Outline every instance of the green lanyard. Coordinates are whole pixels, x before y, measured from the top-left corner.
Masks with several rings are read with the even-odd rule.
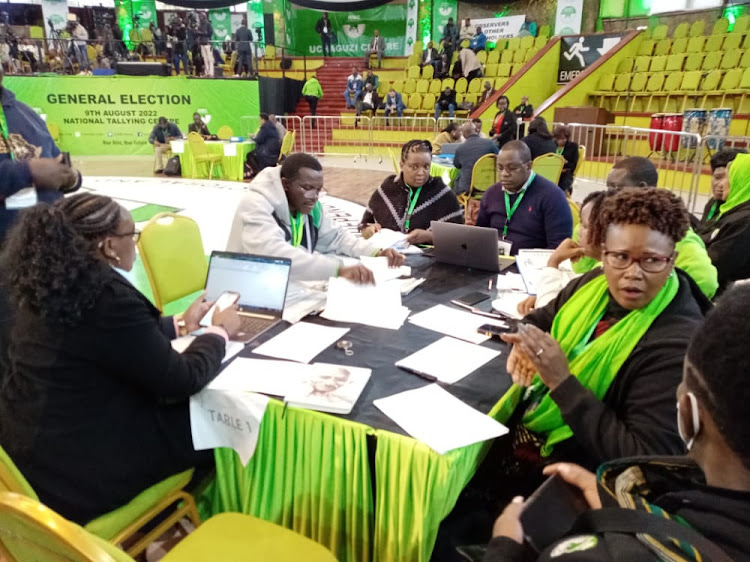
[[[716,213],[719,209],[720,205],[717,201],[714,201],[706,219],[706,222],[711,220]]]
[[[302,215],[298,211],[296,214],[296,218],[290,211],[290,221],[292,229],[292,244],[294,247],[298,247],[301,245],[303,232],[303,219]]]
[[[2,137],[6,145],[9,155],[14,162],[16,159],[15,155],[12,149],[12,146],[9,139],[9,132],[5,115],[4,111],[0,104],[0,126],[2,130]]]
[[[418,198],[421,192],[422,186],[421,186],[415,191],[407,185],[409,188],[409,205],[406,217],[404,224],[404,231],[407,232],[409,231],[411,217],[412,217]]]
[[[528,179],[522,187],[519,195],[512,207],[510,204],[510,197],[507,191],[504,192],[505,197],[506,219],[503,231],[503,239],[506,239],[511,219],[521,202],[529,185],[535,178],[536,173],[532,171]]]
[[[564,147],[558,147],[556,150],[556,154],[561,155]]]

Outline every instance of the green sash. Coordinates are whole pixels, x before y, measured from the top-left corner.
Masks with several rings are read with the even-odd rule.
[[[551,334],[560,345],[568,358],[570,371],[582,385],[592,391],[599,400],[603,398],[620,369],[652,323],[672,301],[679,289],[679,278],[672,274],[658,294],[645,308],[632,311],[588,345],[588,340],[605,312],[610,299],[605,275],[598,276],[579,289],[559,310],[553,322]],[[565,423],[558,407],[549,395],[540,378],[536,375],[529,392],[539,391],[545,394],[536,407],[526,412],[523,418],[524,426],[535,433],[547,436],[541,451],[542,456],[549,456],[554,446],[572,436],[573,432]],[[520,398],[514,384],[507,394]]]
[[[730,191],[726,201],[721,207],[719,213],[719,218],[734,208],[750,200],[750,155],[744,154],[738,154],[734,161],[732,161],[729,167],[729,173]]]

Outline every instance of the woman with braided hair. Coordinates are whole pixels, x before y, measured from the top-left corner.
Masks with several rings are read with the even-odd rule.
[[[26,210],[8,238],[0,263],[16,314],[8,352],[11,366],[0,390],[0,442],[46,505],[81,524],[123,505],[152,484],[191,467],[209,469],[213,463],[213,451],[195,451],[192,444],[187,397],[201,390],[218,373],[228,336],[236,332],[240,323],[234,308],[213,315],[213,325],[181,354],[173,350],[169,341],[183,331],[194,331],[211,304],[200,298],[179,318],[162,318],[158,310],[120,273],[132,269],[139,234],[129,213],[111,198],[84,193]]]

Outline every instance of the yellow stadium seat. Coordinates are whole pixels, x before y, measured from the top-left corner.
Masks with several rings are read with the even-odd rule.
[[[522,49],[526,49],[526,50],[530,48],[534,45],[534,41],[535,39],[532,35],[528,35],[521,38],[520,48]]]
[[[721,35],[726,33],[728,28],[729,22],[727,18],[722,17],[717,20],[714,25],[712,31],[712,35]]]
[[[487,61],[487,52],[483,50],[477,53],[477,58],[480,64],[485,65]]]
[[[652,56],[655,46],[655,41],[652,39],[644,39],[639,46],[637,54],[641,56],[648,56],[648,57]]]
[[[537,49],[539,49],[543,48],[546,44],[548,40],[548,37],[542,36],[537,36],[535,39],[533,47]]]
[[[497,75],[498,69],[498,65],[496,64],[491,64],[486,66],[485,72],[485,76],[490,77],[496,77]]]
[[[654,55],[658,56],[662,55],[666,55],[670,54],[672,42],[670,39],[662,39],[657,42],[654,51]]]
[[[739,61],[739,67],[744,69],[745,68],[750,68],[750,49],[749,49],[744,52],[744,53]],[[725,55],[725,59],[726,57],[729,53],[726,53]],[[724,67],[722,64],[722,68]],[[737,52],[739,51],[734,51]]]
[[[521,63],[525,61],[525,57],[527,49],[523,48],[514,51],[513,58],[513,63]]]
[[[416,84],[416,93],[424,94],[428,92],[429,86],[429,82],[428,80],[420,79]]]
[[[629,111],[634,111],[634,104],[638,98],[638,94],[643,93],[646,87],[648,79],[648,75],[644,72],[636,72],[633,76],[629,89],[631,96],[631,103]]]
[[[750,28],[750,14],[744,14],[736,19],[733,29],[731,34],[737,34],[741,35],[747,33]]]
[[[416,92],[416,80],[410,78],[405,81],[402,90],[401,94],[411,94],[415,92]]]
[[[550,25],[546,24],[540,27],[538,31],[538,37],[544,37],[545,39],[549,39],[551,30]]]
[[[712,51],[708,52],[702,62],[701,69],[705,71],[710,71],[718,68],[720,65],[722,57],[722,53],[719,51]]]
[[[496,183],[496,156],[493,154],[486,154],[477,160],[472,169],[471,182],[468,194],[468,198],[481,199],[487,189]]]
[[[651,38],[656,41],[659,41],[667,38],[668,30],[668,26],[663,24],[655,27],[652,33]]]
[[[506,50],[501,53],[501,57],[500,59],[502,64],[508,64],[512,63],[514,54],[514,51]]]
[[[404,93],[403,90],[404,82],[401,80],[395,80],[391,85],[392,88],[398,93]]]
[[[671,54],[678,54],[685,53],[687,49],[688,42],[688,38],[684,37],[680,37],[682,38],[677,38],[673,41],[671,49]]]
[[[668,72],[682,71],[686,56],[685,54],[672,54],[667,57],[665,70]]]
[[[412,79],[416,80],[420,78],[421,70],[419,66],[415,64],[410,66],[409,67],[407,73],[407,79]]]
[[[742,48],[746,49],[750,49],[750,33],[748,33],[745,37],[743,41]]]
[[[417,41],[413,44],[412,49],[412,53],[415,54],[422,55],[424,47],[422,41]]]
[[[635,60],[635,64],[633,69],[637,72],[648,72],[651,62],[651,57],[640,55],[642,56],[637,56]]]
[[[743,69],[736,68],[727,71],[723,78],[719,89],[722,95],[720,107],[724,107],[728,96],[730,96],[739,86],[742,79]]]
[[[501,89],[507,81],[507,77],[499,77],[495,79],[494,84],[494,88],[497,90]]]
[[[688,42],[686,50],[687,53],[702,53],[704,48],[705,41],[705,37],[691,37]]]
[[[511,67],[511,74],[514,75],[520,72],[524,66],[525,62],[517,62],[519,63],[514,63]]]
[[[423,96],[420,110],[417,111],[418,114],[429,116],[434,115],[435,107],[437,100],[435,95],[428,93]]]
[[[486,63],[487,65],[498,64],[500,59],[500,51],[494,50],[487,55]]]
[[[430,93],[435,94],[439,94],[441,91],[441,80],[439,79],[434,79],[430,81],[429,92]]]
[[[536,174],[541,176],[556,184],[558,183],[562,170],[564,166],[565,160],[561,155],[551,153],[547,153],[535,158],[532,163],[532,169]]]
[[[743,103],[746,96],[750,90],[750,68],[743,69],[745,70],[737,69],[742,71],[742,76],[738,86],[736,88],[726,92],[722,102],[722,106],[725,105],[724,101],[728,95],[734,98],[739,97],[739,102],[737,106],[732,105],[736,107],[736,111],[739,112],[743,111]]]
[[[506,78],[510,76],[511,69],[511,65],[508,63],[502,63],[498,65],[497,77],[504,77]]]
[[[660,111],[666,112],[670,101],[670,97],[678,92],[685,74],[680,71],[667,73],[662,92],[652,94],[653,96],[664,97],[664,101]]]
[[[599,107],[603,107],[605,97],[613,91],[615,78],[614,74],[609,73],[601,75],[597,87],[597,89],[589,94],[590,96],[599,98]]]
[[[703,49],[707,52],[713,52],[722,50],[722,46],[724,39],[724,35],[712,35],[707,38]]]
[[[467,39],[464,40],[460,42],[460,47],[463,48],[467,47],[470,45],[470,41]]]
[[[445,90],[443,89],[448,88],[454,89],[455,85],[453,78],[444,78],[442,81],[441,86],[441,90]]]
[[[524,62],[528,62],[533,59],[533,58],[537,53],[538,51],[539,50],[533,47],[527,50],[524,58]]]
[[[721,95],[721,92],[718,91],[719,86],[722,79],[722,74],[720,70],[715,70],[708,73],[700,84],[699,90],[703,95],[703,101],[701,107],[708,107],[708,102],[709,98]]]
[[[725,52],[740,48],[742,42],[743,36],[738,33],[731,33],[726,35],[723,39],[722,50]]]
[[[665,70],[667,60],[667,56],[655,56],[651,58],[650,69],[651,72],[660,72]]]
[[[412,93],[408,98],[407,108],[404,110],[404,114],[409,113],[413,114],[420,110],[422,105],[422,96],[416,93]]]
[[[510,51],[514,51],[520,48],[521,42],[521,38],[519,37],[514,37],[510,39],[509,38],[508,44],[506,49]]]
[[[686,22],[680,22],[675,28],[672,34],[672,39],[681,39],[687,37],[690,28],[690,24]]]
[[[646,93],[642,94],[648,97],[644,111],[649,112],[654,97],[659,94],[658,93],[662,91],[665,80],[665,74],[662,72],[654,72],[649,78],[646,88]]]
[[[425,65],[422,69],[422,78],[426,80],[430,80],[433,78],[434,74],[434,67],[431,65]]]
[[[618,63],[617,69],[617,73],[619,74],[632,72],[634,67],[634,60],[631,58],[625,58]]]
[[[390,81],[386,80],[380,80],[378,86],[377,91],[381,98],[385,96],[390,89],[391,85]]]
[[[704,58],[702,53],[690,53],[685,60],[684,71],[691,71],[700,69]]]
[[[455,88],[456,93],[465,93],[467,90],[468,86],[468,82],[466,78],[462,77],[455,82]]]
[[[689,37],[698,37],[704,35],[705,25],[705,21],[702,19],[693,22],[690,28],[689,33]]]

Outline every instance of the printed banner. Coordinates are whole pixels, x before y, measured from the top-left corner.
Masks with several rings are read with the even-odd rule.
[[[458,26],[457,0],[434,0],[432,21],[433,25],[431,39],[437,44],[442,37],[444,28],[447,23],[449,18],[453,18],[454,24]]]
[[[401,56],[405,52],[406,8],[406,4],[389,4],[381,7],[355,12],[328,13],[337,41],[332,46],[333,56],[343,56],[362,57],[376,28],[386,41],[386,55]],[[294,31],[288,38],[288,45],[293,52],[303,52],[309,56],[322,56],[322,46],[319,34],[315,32],[315,26],[322,12],[292,7],[292,16],[287,23],[287,28]],[[413,34],[416,35],[416,20],[413,26]]]
[[[525,20],[525,15],[516,15],[497,18],[491,18],[479,19],[471,18],[471,23],[472,27],[477,25],[482,27],[482,32],[487,36],[487,41],[493,43],[502,38],[511,38],[517,36]]]
[[[222,42],[225,41],[228,36],[231,37],[232,32],[231,27],[231,14],[229,8],[221,8],[223,9],[209,10],[209,20],[213,29],[213,40]]]
[[[555,30],[554,35],[569,35],[580,34],[582,21],[583,0],[557,0],[557,7],[555,23]]]
[[[46,35],[50,36],[50,25],[52,25],[55,31],[60,31],[64,30],[67,22],[68,5],[67,0],[41,0],[41,4],[44,21],[44,27],[46,31]]]
[[[229,125],[234,131],[241,132],[241,116],[258,116],[260,108],[257,81],[202,80],[179,77],[134,77],[117,75],[110,77],[48,76],[40,77],[5,76],[3,86],[14,92],[17,98],[46,116],[46,123],[59,125],[61,132],[60,149],[75,155],[145,155],[154,152],[147,140],[158,118],[163,115],[176,124],[185,135],[194,111],[205,109],[210,121],[210,130],[215,133],[222,125]],[[227,100],[241,100],[242,103],[227,103]]]
[[[133,40],[140,31],[148,28],[150,23],[157,25],[157,13],[154,0],[115,0],[115,14],[120,27],[123,31],[123,38],[128,48],[132,48],[132,44]]]
[[[416,0],[410,0],[408,1],[406,32],[406,42],[404,46],[402,54],[406,56],[410,55],[412,51],[414,42],[417,40],[418,5]]]
[[[607,33],[594,35],[562,37],[561,42],[558,77],[558,83],[566,83],[574,79],[586,68],[604,55],[620,41],[625,33]]]

